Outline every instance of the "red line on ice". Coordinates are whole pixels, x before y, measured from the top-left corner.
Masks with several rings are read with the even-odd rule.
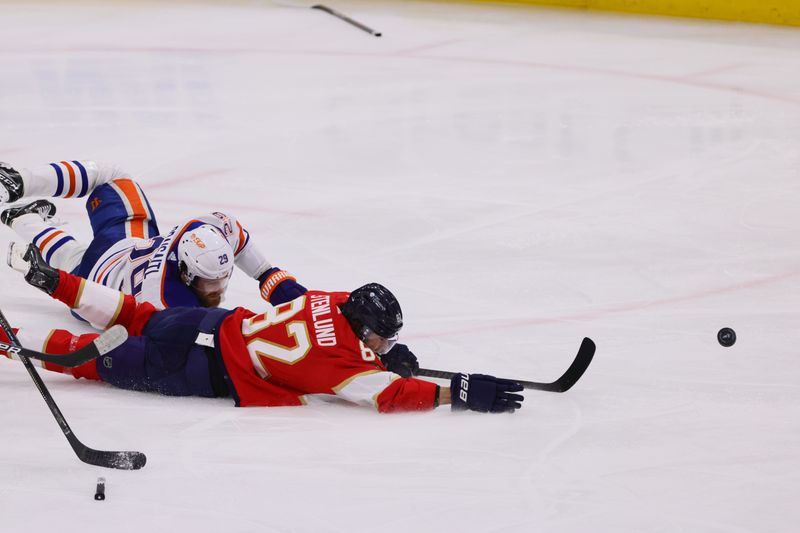
[[[684,295],[667,298],[626,303],[592,310],[586,312],[560,316],[513,320],[502,323],[492,322],[485,325],[476,325],[460,328],[413,335],[410,335],[406,338],[431,338],[470,333],[478,331],[492,331],[500,329],[511,329],[536,325],[581,321],[588,321],[610,315],[631,312],[636,312],[646,309],[671,305],[676,303],[692,301],[718,295],[731,293],[771,284],[800,276],[800,270],[784,273],[725,286],[695,292]]]

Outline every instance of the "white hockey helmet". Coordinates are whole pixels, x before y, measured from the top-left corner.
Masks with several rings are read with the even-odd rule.
[[[230,244],[217,228],[209,224],[204,224],[192,230],[185,232],[178,243],[177,254],[181,272],[184,274],[184,282],[189,286],[196,280],[227,280],[232,273],[234,264],[234,252]]]

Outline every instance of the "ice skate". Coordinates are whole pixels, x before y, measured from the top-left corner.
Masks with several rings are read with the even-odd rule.
[[[15,219],[22,215],[31,214],[37,214],[45,221],[50,221],[56,213],[56,206],[50,201],[43,199],[39,199],[24,205],[14,207],[10,207],[4,210],[0,214],[0,222],[10,227]]]
[[[20,199],[24,194],[24,190],[22,178],[18,171],[6,163],[0,162],[0,203],[13,203]]]

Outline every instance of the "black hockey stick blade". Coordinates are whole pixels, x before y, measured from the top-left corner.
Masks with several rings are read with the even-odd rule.
[[[44,353],[28,349],[18,345],[0,342],[0,351],[5,351],[10,354],[17,355],[21,354],[29,358],[51,363],[70,368],[79,366],[105,354],[118,347],[127,340],[128,336],[126,329],[120,325],[115,325],[86,346],[74,352],[58,355]]]
[[[103,451],[90,448],[82,443],[73,432],[35,368],[27,356],[21,352],[16,353],[22,362],[69,443],[78,458],[85,463],[106,468],[125,470],[138,470],[146,464],[146,457],[143,453],[134,451]],[[19,342],[4,314],[0,310],[0,326],[15,348],[19,346]]]
[[[95,450],[84,445],[74,437],[74,433],[67,436],[67,437],[79,459],[85,463],[101,467],[122,470],[138,470],[145,466],[146,462],[146,454],[136,451],[113,451]]]
[[[565,392],[571,388],[583,375],[593,359],[596,349],[595,343],[586,336],[582,342],[578,352],[573,362],[567,370],[559,379],[554,382],[541,384],[531,383],[531,385],[541,385],[537,387],[525,387],[541,390],[556,392]]]
[[[571,388],[582,376],[590,364],[594,356],[596,349],[595,343],[587,337],[583,339],[582,343],[574,360],[570,366],[562,376],[555,381],[550,383],[542,382],[526,381],[514,379],[509,379],[521,384],[524,389],[539,390],[553,392],[565,392]],[[417,375],[420,376],[446,379],[450,379],[457,373],[453,372],[428,369],[420,369]]]

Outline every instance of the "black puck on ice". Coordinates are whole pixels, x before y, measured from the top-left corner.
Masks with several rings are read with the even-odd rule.
[[[105,480],[103,477],[99,477],[97,481],[96,492],[94,498],[96,500],[105,500]]]
[[[717,335],[718,343],[725,347],[729,347],[736,343],[736,334],[734,330],[725,326],[724,328],[720,329]]]

